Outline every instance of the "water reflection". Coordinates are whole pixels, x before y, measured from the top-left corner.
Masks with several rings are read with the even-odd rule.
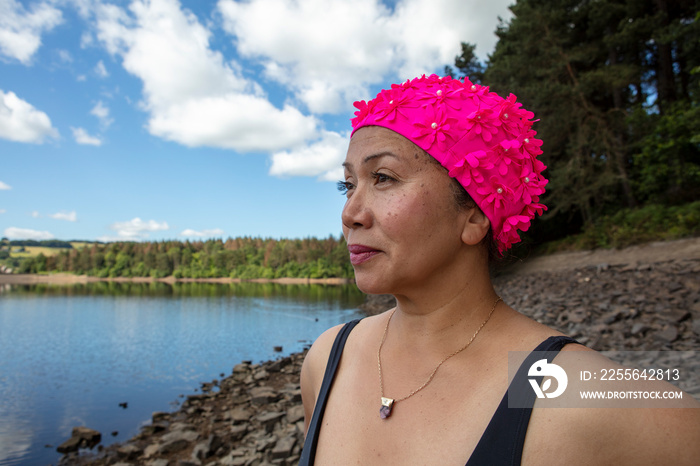
[[[1,293],[18,295],[85,296],[175,297],[218,297],[223,296],[287,298],[302,302],[335,302],[339,300],[360,303],[364,297],[354,284],[338,285],[304,284],[254,283],[250,282],[234,283],[181,282],[169,283],[157,281],[143,282],[127,282],[101,281],[82,284],[60,285],[53,284],[3,285]]]

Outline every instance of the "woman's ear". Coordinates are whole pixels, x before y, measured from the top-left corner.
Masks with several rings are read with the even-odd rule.
[[[474,207],[467,210],[464,226],[461,238],[464,243],[470,245],[478,245],[488,233],[490,226],[490,221],[479,207]]]

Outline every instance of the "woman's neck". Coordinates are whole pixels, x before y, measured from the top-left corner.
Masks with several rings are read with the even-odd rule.
[[[420,347],[433,346],[431,347],[453,346],[452,340],[462,340],[465,334],[472,334],[490,314],[498,297],[487,274],[479,280],[475,280],[471,277],[459,286],[447,286],[431,293],[395,295],[397,302],[396,310],[392,318],[390,331],[399,341]]]

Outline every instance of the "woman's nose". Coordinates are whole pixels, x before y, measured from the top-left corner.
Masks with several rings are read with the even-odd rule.
[[[347,199],[341,215],[342,221],[344,227],[350,229],[367,228],[371,226],[372,220],[372,216],[366,193],[356,187],[351,196]]]

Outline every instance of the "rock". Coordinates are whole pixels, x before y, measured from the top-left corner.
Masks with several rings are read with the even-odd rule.
[[[152,423],[155,424],[162,421],[167,420],[170,418],[170,413],[162,412],[154,412],[152,415]]]
[[[674,322],[679,323],[691,317],[691,315],[690,311],[682,309],[677,309],[673,310],[668,313],[668,317]]]
[[[268,433],[272,432],[277,421],[283,417],[285,413],[279,412],[265,412],[257,417],[257,419],[262,425]]]
[[[642,323],[635,323],[632,327],[631,332],[630,330],[631,335],[639,335],[649,330],[649,328],[646,324]]]
[[[254,387],[250,392],[251,398],[251,402],[255,405],[261,405],[268,404],[272,402],[277,400],[278,395],[269,387]]]
[[[142,432],[143,435],[148,436],[161,432],[167,429],[168,425],[169,424],[161,423],[154,423],[156,424],[146,425],[141,428]]]
[[[57,447],[57,451],[64,454],[76,451],[81,448],[89,448],[91,449],[101,442],[101,433],[93,429],[81,426],[73,428],[71,438]]]
[[[244,407],[239,407],[235,409],[230,411],[229,410],[229,415],[234,424],[237,423],[247,422],[251,417],[253,413],[251,410]]]
[[[269,372],[278,372],[289,365],[292,361],[288,358],[282,358],[267,364],[266,369]]]
[[[241,425],[237,425],[231,426],[230,430],[231,438],[234,440],[238,440],[242,438],[248,431],[248,425],[246,424],[239,424]]]
[[[165,455],[170,454],[185,449],[193,442],[197,440],[199,436],[196,432],[188,430],[180,430],[171,432],[161,437],[161,444],[158,450],[159,453]]]
[[[145,458],[149,458],[153,456],[157,453],[159,449],[159,445],[157,444],[152,444],[147,446],[144,450],[143,455]]]
[[[169,466],[169,461],[166,459],[156,459],[147,463],[147,466]]]
[[[264,380],[268,378],[269,378],[269,373],[264,369],[260,369],[254,373],[253,378],[256,381]]]
[[[288,409],[286,414],[287,416],[287,423],[292,424],[304,419],[304,409],[303,405],[295,405]]]
[[[209,449],[206,442],[200,442],[192,449],[191,457],[200,461],[211,455],[210,454]]]
[[[117,453],[118,457],[122,459],[131,460],[135,458],[140,455],[144,450],[133,444],[127,444],[117,448]]]
[[[77,451],[80,447],[81,439],[77,437],[71,437],[56,448],[57,452],[64,454]]]
[[[678,330],[675,326],[669,325],[656,334],[656,337],[661,340],[667,342],[671,342],[675,341],[678,337]]]
[[[244,363],[237,364],[233,369],[233,374],[244,374],[250,371],[250,364],[244,362]]]
[[[296,436],[290,435],[279,440],[274,447],[271,452],[272,458],[275,459],[289,458],[297,441]]]

